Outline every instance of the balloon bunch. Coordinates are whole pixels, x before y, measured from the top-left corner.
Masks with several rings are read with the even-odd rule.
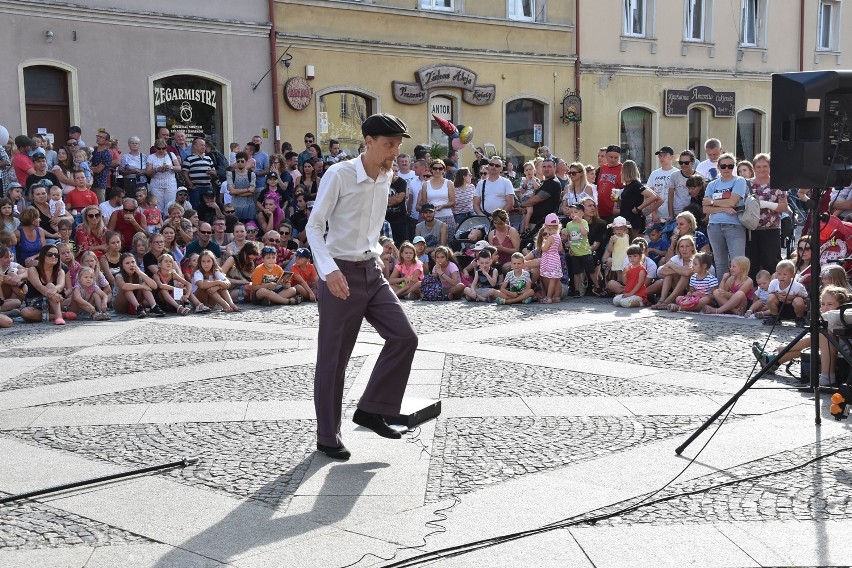
[[[472,141],[473,137],[473,126],[460,125],[456,126],[451,122],[434,114],[433,117],[441,129],[450,139],[450,147],[457,150],[461,149]]]
[[[9,132],[4,126],[0,125],[0,146],[5,146],[7,143],[9,139]]]

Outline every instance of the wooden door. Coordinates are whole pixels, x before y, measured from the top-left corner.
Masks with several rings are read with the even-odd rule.
[[[47,129],[48,133],[54,134],[54,145],[64,145],[67,140],[67,131],[70,125],[69,97],[68,86],[68,73],[61,69],[48,66],[32,66],[24,69],[25,100],[26,108],[26,134],[31,135],[38,133],[40,128]]]

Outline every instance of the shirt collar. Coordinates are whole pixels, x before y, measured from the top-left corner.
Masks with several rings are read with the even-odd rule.
[[[361,183],[368,180],[373,181],[366,172],[363,163],[363,155],[359,155],[355,160],[351,160],[354,162],[356,173],[356,182]],[[381,171],[375,180],[375,182],[384,182],[388,177],[388,172]]]

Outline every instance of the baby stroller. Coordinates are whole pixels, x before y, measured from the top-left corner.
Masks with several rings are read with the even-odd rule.
[[[825,265],[832,262],[841,262],[848,276],[852,270],[852,263],[845,259],[852,255],[852,223],[843,221],[833,215],[822,215],[820,225],[820,264]]]
[[[490,230],[491,226],[488,217],[484,216],[471,216],[460,223],[457,227],[450,244],[450,248],[456,253],[456,261],[460,269],[464,269],[470,261],[471,257],[461,254],[478,240],[485,240]],[[483,232],[481,239],[471,237],[470,233],[475,229],[479,229]]]

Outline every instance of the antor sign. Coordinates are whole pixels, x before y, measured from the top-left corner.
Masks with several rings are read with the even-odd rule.
[[[666,116],[686,116],[690,106],[694,104],[705,104],[714,108],[714,117],[735,117],[735,92],[717,92],[706,86],[696,86],[690,89],[684,90],[668,89],[664,91]]]
[[[424,104],[428,99],[429,90],[436,88],[462,88],[464,101],[473,105],[483,105],[492,104],[496,99],[496,85],[477,85],[477,75],[474,71],[460,66],[440,64],[421,68],[415,72],[415,82],[392,81],[393,98],[398,102],[405,104]]]
[[[293,77],[286,82],[284,86],[284,96],[285,100],[290,107],[296,110],[303,110],[309,105],[312,97],[313,91],[306,79],[299,77]]]

